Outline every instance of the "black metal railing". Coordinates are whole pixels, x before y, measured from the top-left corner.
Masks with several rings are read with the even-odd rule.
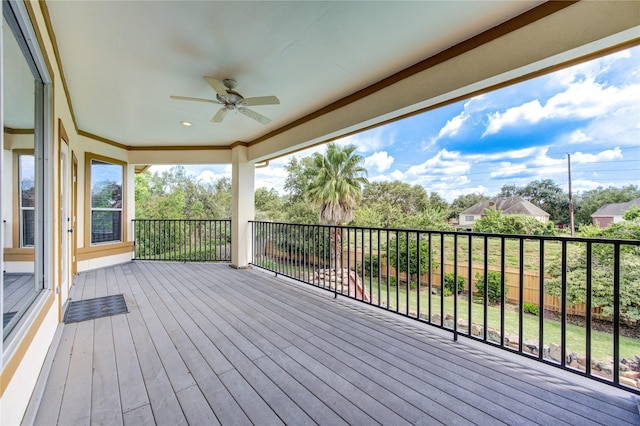
[[[135,258],[141,260],[183,261],[210,262],[214,261],[225,262],[231,261],[231,220],[177,220],[155,219],[133,219],[135,242]]]
[[[512,235],[292,224],[254,221],[252,225],[252,265],[334,292],[335,297],[343,295],[452,332],[455,340],[460,335],[489,344],[638,393],[637,373],[640,369],[640,340],[635,332],[640,318],[640,240],[624,240]]]

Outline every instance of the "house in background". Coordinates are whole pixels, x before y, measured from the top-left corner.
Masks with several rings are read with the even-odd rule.
[[[521,214],[532,217],[545,224],[549,222],[549,214],[540,208],[528,201],[520,197],[497,197],[490,200],[478,203],[461,212],[459,218],[459,223],[458,227],[467,229],[473,227],[475,222],[485,216],[485,210],[492,207],[502,211],[505,215],[512,214]]]
[[[640,207],[640,198],[622,203],[610,203],[604,205],[591,215],[593,225],[597,226],[602,229],[607,227],[614,223],[623,221],[623,214],[634,205]]]

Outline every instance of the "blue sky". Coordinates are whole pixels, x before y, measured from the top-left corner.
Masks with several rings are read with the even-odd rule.
[[[342,139],[339,143],[354,143],[364,158],[370,181],[396,180],[423,185],[428,192],[437,192],[449,202],[461,195],[472,193],[495,195],[505,183],[523,186],[534,180],[552,179],[564,189],[568,189],[567,154],[571,154],[572,186],[574,194],[598,187],[640,185],[640,46],[479,96]],[[271,161],[269,168],[256,169],[256,187],[276,188],[281,194],[286,173],[283,167],[291,160],[288,156]],[[203,180],[214,180],[222,176],[230,176],[232,168],[228,166],[187,166],[188,172]],[[321,146],[294,154],[299,158],[325,149]],[[168,166],[155,166],[150,170],[159,172]]]

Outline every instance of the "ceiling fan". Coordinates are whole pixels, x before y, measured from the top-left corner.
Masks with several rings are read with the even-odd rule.
[[[246,116],[255,120],[263,124],[267,124],[272,120],[247,107],[249,106],[270,105],[280,104],[279,99],[275,96],[268,96],[245,98],[240,94],[234,90],[237,85],[237,80],[227,78],[221,81],[211,77],[203,76],[207,82],[216,92],[216,100],[179,96],[170,96],[171,99],[192,101],[221,104],[222,108],[212,117],[211,122],[218,123],[222,121],[229,111],[235,110]]]

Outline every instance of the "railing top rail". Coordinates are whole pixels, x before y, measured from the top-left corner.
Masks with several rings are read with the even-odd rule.
[[[401,233],[405,232],[424,234],[450,235],[499,238],[512,239],[542,240],[549,241],[568,241],[573,242],[596,243],[621,244],[636,246],[640,246],[640,240],[613,239],[609,238],[592,238],[582,237],[560,236],[533,235],[521,234],[479,233],[481,232],[432,230],[403,228],[385,228],[337,225],[303,224],[284,222],[258,221],[253,220],[249,223],[259,223],[281,225],[292,225],[306,227],[329,228],[327,229],[335,228],[359,230],[365,230],[395,232]]]
[[[182,221],[186,222],[191,221],[231,221],[231,219],[143,219],[137,218],[139,219],[132,219],[132,222],[141,221]]]

